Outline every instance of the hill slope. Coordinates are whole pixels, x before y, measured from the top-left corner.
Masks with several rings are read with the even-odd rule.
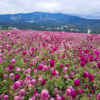
[[[14,27],[21,29],[29,29],[42,30],[46,30],[61,31],[65,31],[82,32],[87,32],[88,28],[92,29],[93,34],[94,33],[99,33],[100,31],[100,27],[99,29],[100,24],[100,20],[94,19],[87,19],[76,16],[66,14],[56,13],[50,13],[36,12],[32,12],[34,13],[18,14],[12,14],[4,15],[0,15],[0,26],[3,28]]]

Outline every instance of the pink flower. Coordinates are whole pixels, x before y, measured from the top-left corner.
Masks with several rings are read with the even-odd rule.
[[[14,73],[10,73],[9,77],[11,80],[15,80],[15,74]]]
[[[36,80],[34,79],[33,79],[30,81],[31,85],[35,85],[36,84]]]
[[[98,93],[96,97],[98,99],[96,100],[100,100],[100,93]]]
[[[30,80],[31,78],[31,76],[30,75],[26,75],[26,80]]]
[[[19,81],[16,81],[13,85],[13,89],[18,89],[16,88],[22,87],[23,83],[20,79]]]
[[[14,58],[10,61],[13,63],[17,62],[16,61]]]
[[[8,78],[8,74],[4,74],[3,77],[4,79]]]
[[[26,93],[25,89],[21,89],[19,92],[20,95],[25,95]]]
[[[46,43],[43,42],[42,45],[44,48],[46,45]]]
[[[57,75],[56,71],[54,70],[52,70],[51,73],[53,75]]]
[[[49,99],[51,100],[56,100],[53,98],[53,97]]]
[[[14,96],[14,100],[21,100],[21,97],[19,96]]]
[[[37,90],[35,90],[34,89],[33,94],[35,97],[38,92],[37,91]]]
[[[36,100],[35,97],[31,97],[33,98],[29,98],[29,100]]]
[[[2,58],[0,56],[0,64],[2,64]]]
[[[25,55],[27,54],[27,51],[25,50],[23,50],[22,54]]]
[[[36,60],[40,60],[40,57],[38,56],[36,56]]]
[[[60,64],[60,68],[63,68],[65,66],[62,64]]]
[[[8,100],[8,95],[4,95],[3,99],[4,97],[4,100]]]
[[[49,96],[48,90],[44,89],[41,91],[41,97],[40,95],[41,100],[48,100]]]
[[[0,45],[0,49],[4,48],[2,47],[4,46]]]
[[[43,71],[45,72],[50,68],[48,66],[44,65],[43,67]]]
[[[67,88],[66,91],[66,96],[71,96],[71,90],[73,89]]]
[[[28,59],[24,59],[24,63],[27,63],[29,60]]]
[[[62,100],[62,97],[61,96],[57,96],[56,99],[57,100]]]
[[[87,49],[83,51],[87,54],[89,53],[89,50]]]
[[[31,73],[31,68],[29,68],[25,70],[25,73]]]
[[[35,49],[36,48],[31,48],[32,53]]]
[[[76,79],[74,81],[74,85],[76,86],[80,86],[80,80]]]
[[[76,92],[72,86],[68,87],[66,90],[66,94],[65,92],[66,96],[70,96],[74,98],[76,97]]]
[[[15,70],[16,72],[20,72],[21,70],[21,68],[20,67],[16,67]]]
[[[11,46],[7,44],[6,46],[8,47],[6,48],[10,50],[11,48]]]
[[[3,94],[0,94],[0,99],[1,99],[5,96],[4,92]]]
[[[5,68],[4,71],[5,72],[9,72],[9,68]]]
[[[68,71],[68,67],[64,67],[63,71],[66,72]]]

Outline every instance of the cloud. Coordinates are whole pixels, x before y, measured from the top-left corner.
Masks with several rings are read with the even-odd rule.
[[[73,14],[83,16],[97,16],[99,17],[100,15],[98,14],[100,11],[100,0],[25,0],[27,1],[23,0],[0,0],[0,14],[16,13],[24,13],[37,11],[48,12],[54,13],[58,12],[62,13]]]

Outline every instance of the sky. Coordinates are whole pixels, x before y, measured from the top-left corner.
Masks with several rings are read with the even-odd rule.
[[[85,17],[94,18],[99,18],[100,20],[100,0],[0,0],[0,14],[7,14],[22,13],[37,12],[35,11],[43,12],[58,13],[72,14],[81,16]]]

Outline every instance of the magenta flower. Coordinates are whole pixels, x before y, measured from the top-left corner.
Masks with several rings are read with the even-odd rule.
[[[83,72],[83,77],[86,78],[88,77],[88,72]]]
[[[55,63],[54,59],[50,59],[50,67],[54,67],[54,63]]]
[[[23,83],[20,79],[19,81],[16,81],[13,85],[13,89],[17,90],[16,89],[23,86]]]
[[[96,55],[99,55],[100,53],[99,51],[95,49],[94,52]]]
[[[97,65],[100,70],[100,62],[98,62]]]
[[[89,59],[90,62],[94,61],[94,57],[90,55],[89,56],[88,55]]]
[[[65,66],[62,64],[60,64],[60,68],[63,68]]]
[[[46,79],[42,79],[41,83],[42,83],[43,86],[46,82]]]
[[[8,67],[9,70],[11,71],[13,69],[13,65],[11,63]]]
[[[74,81],[74,85],[76,86],[80,86],[80,80],[76,79]]]
[[[11,46],[7,44],[8,45],[6,45],[8,50],[12,49],[11,48]]]
[[[15,78],[17,81],[20,77],[20,75],[18,74],[17,75],[16,73]]]
[[[76,96],[76,91],[74,90],[71,91],[71,95],[74,99]]]
[[[94,76],[92,74],[88,73],[89,82],[90,81],[94,81]]]
[[[52,70],[51,73],[53,75],[57,75],[57,72],[54,70]]]
[[[65,96],[70,96],[74,98],[76,97],[76,92],[72,86],[71,86],[67,88],[65,94],[67,95]]]
[[[25,55],[27,54],[27,51],[25,50],[23,50],[22,54]]]
[[[80,62],[80,64],[83,68],[85,66],[86,62],[84,60]]]
[[[85,85],[84,88],[87,89],[88,87],[88,85]]]
[[[40,63],[37,67],[38,70],[42,70],[43,69],[43,65],[41,64]]]
[[[85,91],[83,89],[79,89],[76,91],[78,94],[81,94]]]
[[[35,49],[36,48],[31,48],[32,53]]]
[[[30,80],[31,78],[31,76],[30,75],[26,75],[26,80]]]

